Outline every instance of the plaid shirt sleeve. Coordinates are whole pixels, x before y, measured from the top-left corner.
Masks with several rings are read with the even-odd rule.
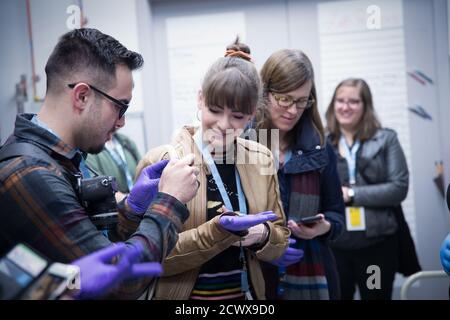
[[[44,162],[26,157],[20,157],[4,163],[0,170],[0,236],[1,250],[18,242],[24,242],[30,245],[52,260],[64,263],[69,263],[76,259],[112,244],[102,233],[97,230],[80,204],[71,184],[57,168]],[[182,223],[186,220],[189,214],[186,207],[168,194],[159,193],[150,207],[126,242],[130,244],[139,240],[143,245],[145,250],[142,261],[161,261],[173,247],[177,240]],[[125,282],[111,295],[116,298],[126,299],[139,297],[152,279],[145,278],[134,281]],[[129,213],[119,210],[121,217],[130,217]],[[131,219],[122,219],[123,223]]]
[[[135,214],[126,204],[126,197],[118,206],[119,216],[118,233],[122,236],[133,240],[138,239],[146,244],[144,247],[148,249],[145,253],[147,261],[157,261],[162,262],[167,255],[174,247],[178,239],[178,234],[181,230],[184,222],[189,216],[189,212],[185,206],[175,198],[168,194],[159,192],[153,200],[146,212],[143,216]]]
[[[145,252],[143,261],[155,261],[162,262],[174,247],[178,239],[178,233],[181,232],[183,224],[190,214],[185,206],[175,198],[167,194],[159,192],[156,197],[152,202],[144,216],[141,218],[131,211],[125,204],[125,199],[118,205],[119,213],[119,233],[123,236],[136,229],[127,242],[128,244],[136,241],[140,241],[144,243]],[[127,297],[133,297],[132,292],[143,291],[138,289],[143,283],[139,280],[128,280],[117,292],[118,296],[122,298]],[[146,286],[151,281],[147,278]]]

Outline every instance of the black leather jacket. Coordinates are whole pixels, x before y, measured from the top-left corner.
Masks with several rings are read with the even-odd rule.
[[[357,163],[356,184],[351,187],[355,193],[352,205],[364,207],[366,216],[366,231],[359,231],[345,232],[343,236],[337,240],[333,246],[342,249],[353,249],[365,247],[381,241],[387,236],[395,233],[398,227],[393,208],[399,205],[407,196],[409,181],[409,174],[405,157],[397,137],[396,132],[390,129],[379,129],[372,138],[362,143],[357,155]],[[348,185],[349,178],[347,161],[339,153],[337,145],[335,151],[338,158],[338,172],[343,185]]]

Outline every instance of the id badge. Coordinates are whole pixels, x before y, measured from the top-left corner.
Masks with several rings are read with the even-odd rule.
[[[364,207],[346,207],[346,222],[347,230],[350,231],[364,231],[366,228]]]

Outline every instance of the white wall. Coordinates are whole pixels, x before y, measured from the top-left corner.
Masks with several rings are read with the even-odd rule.
[[[0,11],[0,39],[2,44],[0,50],[0,68],[1,72],[0,81],[0,139],[2,143],[12,133],[17,110],[15,99],[15,86],[20,80],[21,73],[27,75],[28,87],[28,94],[31,95],[30,86],[30,79],[31,69],[29,55],[29,45],[27,39],[26,15],[24,14],[26,9],[24,0],[7,0],[1,2],[2,8]]]
[[[415,178],[412,182],[416,194],[415,201],[415,206],[418,236],[418,248],[422,265],[425,270],[431,270],[440,269],[438,250],[444,236],[450,230],[449,215],[444,202],[432,180],[436,173],[435,162],[443,159],[447,172],[450,167],[450,158],[446,158],[449,139],[441,139],[441,131],[450,120],[448,110],[448,58],[445,52],[447,48],[446,15],[442,7],[446,1],[426,1],[410,0],[404,2],[404,14],[407,67],[420,69],[430,76],[434,81],[435,85],[418,86],[414,80],[408,77],[408,97],[409,105],[420,103],[429,111],[433,118],[433,122],[421,120],[417,117],[410,117],[410,132],[412,144],[412,156],[411,160]],[[443,281],[422,281],[420,290],[413,291],[413,296],[418,297],[422,296],[422,290],[431,298],[437,298],[439,290],[446,294],[448,288]]]

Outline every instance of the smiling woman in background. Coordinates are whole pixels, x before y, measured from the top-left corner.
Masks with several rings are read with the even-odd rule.
[[[382,127],[375,114],[370,88],[363,79],[346,79],[338,85],[326,113],[330,141],[338,157],[338,170],[342,184],[343,197],[347,207],[346,214],[346,233],[332,244],[339,269],[342,299],[352,299],[357,285],[362,299],[391,299],[392,289],[395,273],[399,271],[401,252],[408,252],[400,242],[403,238],[406,225],[400,205],[407,195],[409,174],[405,157],[395,131]],[[369,276],[367,272],[369,266],[377,266],[381,272],[380,289],[370,290],[366,283]],[[409,268],[417,268],[413,272],[420,270],[417,259],[411,261]],[[415,258],[412,254],[408,259]],[[411,239],[410,245],[414,246]]]

